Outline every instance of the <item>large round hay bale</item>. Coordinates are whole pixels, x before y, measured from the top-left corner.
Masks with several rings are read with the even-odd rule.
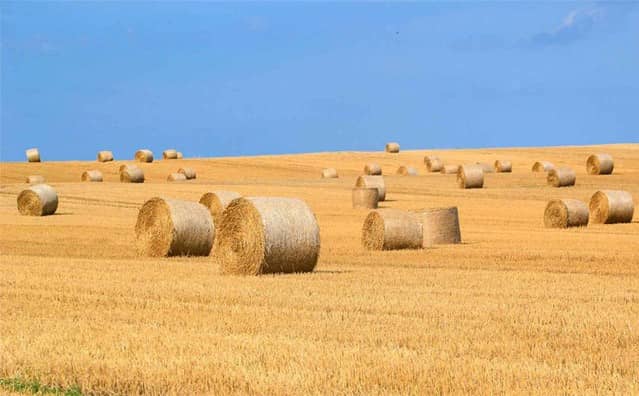
[[[381,166],[375,163],[369,163],[365,165],[364,169],[364,173],[367,175],[382,175],[382,170]]]
[[[443,161],[436,156],[425,156],[424,159],[424,163],[429,173],[430,172],[440,172],[444,166]]]
[[[547,161],[538,161],[533,164],[532,171],[535,172],[547,172],[556,167],[551,163]]]
[[[184,174],[180,173],[170,173],[167,178],[167,181],[174,182],[176,182],[187,181],[187,177]]]
[[[180,173],[184,175],[188,180],[195,179],[196,177],[196,171],[191,168],[180,168],[178,171],[178,173]]]
[[[605,175],[612,174],[614,169],[614,161],[611,155],[603,153],[598,154],[593,154],[588,157],[586,162],[587,172],[592,175]]]
[[[177,151],[176,154],[176,159],[183,159],[183,153],[179,151]]]
[[[461,233],[460,229],[458,211],[457,207],[448,207],[446,208],[440,208],[424,209],[417,212],[422,224],[423,232],[423,247],[430,247],[439,244],[454,244],[461,243]]]
[[[113,153],[111,151],[107,151],[105,150],[103,151],[99,151],[97,155],[97,161],[100,162],[104,162],[113,161],[114,159]]]
[[[290,198],[263,198],[240,198],[233,200],[222,214],[218,227],[218,232],[215,244],[214,253],[223,273],[230,274],[255,275],[273,273],[311,272],[316,267],[320,250],[320,230],[314,214],[307,204],[302,200]]]
[[[168,149],[163,152],[163,159],[176,159],[178,158],[177,151],[174,149]]]
[[[334,168],[324,168],[321,173],[321,178],[338,178],[338,173],[336,169]]]
[[[208,208],[210,213],[217,225],[219,222],[219,218],[224,210],[233,200],[241,197],[240,193],[229,191],[216,191],[212,192],[208,192],[202,195],[198,202]]]
[[[389,153],[399,153],[400,149],[400,145],[398,143],[394,142],[388,142],[385,147],[385,151]]]
[[[575,171],[570,168],[564,167],[559,168],[550,169],[547,174],[547,181],[548,185],[555,187],[560,187],[575,186],[576,176]]]
[[[26,156],[28,162],[41,162],[39,150],[36,148],[30,148],[25,151]]]
[[[464,165],[460,166],[457,175],[457,183],[460,188],[468,189],[473,188],[482,188],[484,183],[484,173],[481,165],[474,165]]]
[[[102,182],[103,180],[103,173],[98,170],[92,170],[88,171],[82,172],[81,179],[84,182]]]
[[[45,179],[43,176],[39,175],[31,175],[26,178],[26,183],[31,184],[40,184],[45,183]]]
[[[352,202],[353,208],[378,209],[379,193],[378,188],[372,187],[356,187],[352,189]]]
[[[511,161],[505,160],[496,160],[494,163],[494,168],[495,172],[500,173],[511,173],[512,171],[512,165]]]
[[[575,199],[555,199],[548,202],[544,214],[544,223],[547,228],[563,228],[581,226],[587,226],[589,219],[589,214],[587,205],[583,202]]]
[[[44,216],[54,214],[58,206],[58,197],[56,191],[50,186],[46,184],[38,184],[29,187],[20,193],[17,198],[17,204],[20,214],[34,216]]]
[[[355,187],[361,187],[378,188],[378,201],[385,201],[386,195],[386,191],[385,184],[383,176],[368,176],[360,176],[357,178]]]
[[[495,171],[493,166],[488,163],[482,162],[476,162],[476,165],[480,166],[482,169],[484,173],[492,173]]]
[[[141,149],[136,151],[135,156],[135,160],[141,162],[149,163],[153,162],[154,158],[153,153],[151,150],[145,149]]]
[[[142,183],[145,181],[144,174],[141,168],[134,165],[122,165],[120,168],[120,181],[130,183]]]
[[[406,166],[400,166],[397,171],[398,176],[399,175],[406,176],[416,176],[418,175],[418,171],[414,167]]]
[[[602,223],[606,224],[619,223],[631,223],[634,212],[634,204],[632,196],[629,192],[618,190],[599,190],[591,198],[589,206],[591,215],[591,219],[593,223]]]
[[[371,250],[388,250],[411,249],[418,249],[422,247],[423,232],[422,231],[422,225],[417,215],[407,211],[396,209],[378,209],[369,213],[364,222],[362,230],[362,243],[365,248]]]
[[[155,197],[145,202],[139,211],[135,228],[137,250],[140,255],[154,257],[177,256],[181,255],[198,256],[205,256],[210,254],[215,236],[215,229],[213,221],[207,209],[200,203]]]
[[[443,174],[456,174],[458,171],[460,167],[459,165],[443,165],[440,171]]]

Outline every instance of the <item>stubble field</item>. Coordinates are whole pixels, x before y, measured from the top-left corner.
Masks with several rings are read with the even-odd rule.
[[[118,183],[118,167],[127,160],[108,163],[84,162],[0,163],[0,378],[28,380],[63,388],[77,387],[88,394],[351,394],[516,393],[555,394],[639,394],[639,209],[631,224],[593,225],[578,229],[559,230],[543,228],[543,210],[551,198],[576,198],[587,202],[598,189],[620,189],[632,192],[636,205],[639,199],[639,144],[586,147],[413,151],[386,153],[331,153],[237,158],[171,160],[142,164],[147,181],[140,185]],[[135,255],[134,229],[138,208],[150,197],[163,196],[197,201],[204,192],[220,189],[236,191],[247,196],[282,196],[303,198],[315,212],[321,229],[321,257],[315,273],[254,277],[222,276],[213,258],[146,258]],[[361,226],[368,211],[351,209],[351,189],[367,161],[380,162],[386,176],[387,200],[380,206],[409,209],[458,205],[463,243],[414,251],[368,252],[361,247]],[[426,174],[422,156],[433,153],[449,164],[506,159],[513,161],[513,174],[486,174],[484,190],[458,189],[454,175]],[[59,192],[60,204],[56,215],[38,218],[18,215],[15,197],[25,186],[26,175],[41,174]],[[575,188],[548,188],[544,177],[529,171],[536,159],[572,167],[578,174]],[[587,155],[598,152],[609,152],[615,159],[614,175],[589,176],[584,168]],[[184,183],[166,183],[166,175],[185,165],[197,170],[198,179]],[[82,171],[99,168],[105,175],[105,183],[79,183]],[[417,178],[393,175],[401,164],[419,168]],[[340,179],[319,179],[322,167],[337,167]]]

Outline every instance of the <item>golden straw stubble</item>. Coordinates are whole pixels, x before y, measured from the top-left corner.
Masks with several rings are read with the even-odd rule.
[[[214,258],[220,264],[221,272],[227,274],[254,275],[277,273],[312,272],[318,261],[320,250],[320,229],[314,214],[308,205],[303,200],[292,198],[260,197],[234,199],[223,212],[219,224],[214,250]]]
[[[411,249],[418,249],[422,248],[423,238],[422,225],[418,216],[414,213],[398,209],[392,209],[388,208],[375,210],[370,212],[363,223],[362,232],[362,245],[369,250],[388,250]]]
[[[20,214],[32,216],[44,216],[54,214],[58,206],[58,197],[54,188],[46,184],[39,184],[31,186],[20,193],[17,198],[17,206]]]
[[[631,223],[634,213],[634,204],[632,196],[629,192],[620,190],[599,190],[591,198],[589,206],[590,210],[591,222],[596,223],[610,224],[617,223]]]
[[[612,174],[614,169],[614,162],[612,157],[608,154],[602,153],[597,154],[593,154],[588,157],[586,162],[587,172],[592,175],[605,175]]]
[[[145,202],[139,211],[135,229],[137,250],[140,255],[154,257],[179,256],[183,255],[190,256],[205,256],[210,254],[215,236],[215,229],[213,220],[207,208],[196,202],[185,201],[156,197]]]
[[[587,205],[582,201],[574,199],[555,199],[548,202],[544,214],[544,223],[547,228],[562,228],[582,226],[587,226],[589,219],[589,213]]]

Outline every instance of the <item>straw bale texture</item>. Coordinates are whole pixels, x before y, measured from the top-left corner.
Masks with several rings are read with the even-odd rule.
[[[389,153],[399,153],[400,149],[400,145],[398,143],[394,142],[388,142],[385,147],[385,151]]]
[[[113,153],[110,151],[105,151],[107,150],[103,151],[99,151],[97,155],[97,161],[100,162],[104,162],[113,161],[114,159]]]
[[[223,273],[230,274],[254,275],[274,273],[313,272],[318,260],[320,249],[320,230],[314,214],[308,205],[302,200],[291,198],[260,198],[240,198],[233,200],[222,214],[214,250],[214,256],[219,263]]]
[[[592,223],[602,223],[606,224],[619,223],[628,223],[632,222],[634,211],[634,204],[632,196],[629,192],[618,190],[599,190],[591,198],[589,206],[591,219]]]
[[[177,159],[178,157],[177,151],[173,149],[168,149],[163,152],[163,159]]]
[[[24,190],[18,195],[17,202],[19,213],[23,215],[38,216],[44,216],[54,214],[58,206],[58,197],[56,191],[50,186],[46,184],[36,184]]]
[[[548,202],[544,214],[544,223],[547,228],[563,228],[581,226],[587,226],[589,219],[589,215],[588,206],[582,201],[574,199],[555,199]]]
[[[511,161],[505,160],[496,160],[494,163],[494,170],[498,173],[511,173],[512,171],[512,165]]]
[[[417,214],[421,220],[423,232],[423,247],[429,247],[440,244],[456,244],[461,242],[461,233],[460,229],[458,211],[457,207],[448,207],[446,208],[435,208],[419,210]]]
[[[356,187],[352,189],[352,200],[353,208],[375,209],[378,207],[379,195],[378,189],[374,187]]]
[[[494,166],[493,166],[488,163],[480,162],[476,162],[476,165],[479,165],[482,169],[484,173],[492,173],[495,171]]]
[[[145,179],[144,177],[144,173],[141,168],[134,165],[122,165],[120,168],[120,181],[130,183],[143,183]]]
[[[89,182],[102,182],[103,180],[103,173],[98,170],[89,170],[91,171],[86,171],[82,173],[81,178],[82,181]]]
[[[365,176],[359,176],[356,182],[356,187],[372,187],[378,189],[378,201],[385,201],[386,195],[386,191],[385,184],[383,176],[369,176],[363,175]]]
[[[180,173],[170,173],[167,178],[167,182],[168,181],[174,182],[187,181],[187,177],[184,174]]]
[[[153,162],[154,158],[153,153],[151,150],[145,149],[141,149],[136,151],[135,156],[135,160],[141,162],[149,163]]]
[[[40,162],[41,160],[39,150],[36,148],[30,148],[25,151],[28,163],[29,162]]]
[[[180,173],[184,175],[188,180],[195,179],[196,177],[196,171],[191,168],[180,168],[178,171],[178,173]]]
[[[460,167],[459,165],[443,165],[440,172],[443,174],[456,174],[458,171]]]
[[[183,153],[179,151],[177,151],[176,154],[176,159],[183,159]]]
[[[460,166],[457,175],[457,183],[460,188],[468,189],[473,188],[482,188],[484,183],[484,174],[483,170],[481,166],[474,164],[476,165],[464,165]]]
[[[547,161],[538,161],[533,164],[532,171],[535,172],[547,172],[556,167],[551,163]]]
[[[365,165],[364,172],[367,175],[382,175],[382,170],[381,166],[375,163],[369,163]]]
[[[560,168],[555,168],[548,171],[547,176],[547,181],[548,185],[555,187],[562,187],[573,186],[575,185],[576,177],[574,170],[566,167],[562,167]]]
[[[321,178],[338,178],[338,173],[336,169],[334,168],[327,168],[323,169],[321,174]]]
[[[438,158],[440,157],[432,156],[425,156],[424,159],[424,163],[429,173],[430,172],[440,172],[444,166],[443,161]]]
[[[242,197],[240,193],[229,191],[215,191],[211,192],[208,192],[202,195],[198,202],[208,208],[214,220],[218,225],[219,221],[219,217],[232,200]]]
[[[614,169],[614,161],[611,155],[603,153],[590,155],[587,159],[586,165],[588,173],[592,175],[605,175],[612,174]]]
[[[365,248],[369,250],[386,250],[417,249],[421,248],[423,240],[422,225],[418,216],[414,213],[397,209],[379,209],[370,212],[364,222],[362,230],[362,243]]]
[[[418,175],[418,171],[414,167],[406,166],[400,166],[397,171],[398,176],[399,175],[406,176],[416,176]]]

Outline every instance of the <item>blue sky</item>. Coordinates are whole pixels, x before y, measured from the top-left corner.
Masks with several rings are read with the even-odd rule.
[[[303,3],[130,2],[1,2],[1,127],[0,156],[3,161],[23,160],[26,147],[38,146],[44,160],[93,159],[99,149],[113,149],[116,158],[131,158],[136,149],[146,147],[158,152],[173,146],[189,156],[221,156],[347,150],[380,150],[389,139],[399,141],[403,148],[447,148],[639,142],[639,3],[550,2]]]

